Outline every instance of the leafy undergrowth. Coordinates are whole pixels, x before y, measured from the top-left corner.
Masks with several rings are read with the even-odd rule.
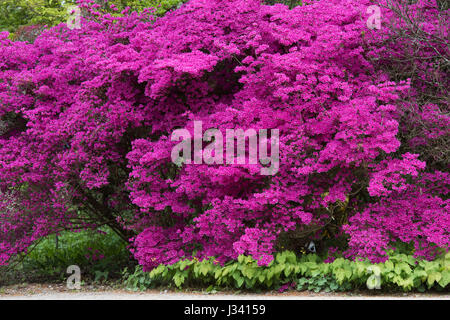
[[[326,263],[317,255],[304,255],[299,258],[292,252],[286,251],[277,254],[275,260],[267,267],[258,266],[256,261],[250,257],[240,256],[238,261],[233,261],[222,266],[214,259],[200,261],[196,260],[184,260],[168,266],[161,265],[149,272],[144,272],[139,265],[131,275],[126,269],[124,273],[125,283],[128,289],[135,290],[143,290],[160,287],[177,288],[207,287],[207,291],[212,291],[224,289],[258,291],[263,290],[277,290],[281,292],[292,289],[300,291],[331,292],[372,289],[378,289],[383,292],[408,291],[414,291],[423,292],[427,290],[438,291],[448,291],[450,280],[450,253],[443,254],[433,261],[419,260],[410,255],[402,254],[391,254],[389,260],[383,263],[373,264],[367,261],[354,261],[338,258],[331,263]]]
[[[24,256],[19,257],[8,266],[0,268],[0,285],[4,285],[25,282],[57,282],[64,281],[68,278],[67,268],[72,265],[80,267],[82,279],[86,281],[103,282],[120,278],[121,273],[124,268],[133,266],[134,262],[131,258],[126,243],[109,229],[94,231],[90,230],[78,232],[65,232],[61,234],[57,238],[53,235],[42,240]]]

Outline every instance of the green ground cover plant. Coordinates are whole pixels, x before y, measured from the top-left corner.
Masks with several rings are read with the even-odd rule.
[[[238,260],[221,265],[213,258],[200,261],[196,259],[180,261],[172,265],[161,265],[149,272],[143,272],[139,265],[131,275],[126,269],[124,273],[126,287],[132,290],[143,290],[154,287],[191,288],[204,287],[209,291],[220,288],[227,289],[256,291],[261,290],[278,290],[282,291],[292,288],[299,291],[322,291],[329,292],[373,288],[379,287],[381,291],[417,291],[422,292],[428,289],[440,291],[448,290],[450,281],[450,253],[444,254],[433,261],[417,260],[411,255],[400,253],[391,255],[389,260],[383,263],[373,264],[367,261],[353,261],[342,258],[338,258],[330,263],[325,263],[323,258],[316,254],[309,254],[298,257],[292,251],[285,251],[277,254],[275,260],[267,267],[258,266],[256,261],[250,257],[241,255]]]

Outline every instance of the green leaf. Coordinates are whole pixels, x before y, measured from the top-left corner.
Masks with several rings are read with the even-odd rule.
[[[204,276],[206,276],[208,273],[210,269],[210,265],[205,263],[202,263],[199,269],[201,274]]]
[[[444,271],[443,273],[442,271],[442,276],[440,280],[437,280],[440,286],[443,288],[447,287],[447,286],[450,282],[450,272],[448,271]]]
[[[438,282],[442,277],[441,273],[437,272],[432,272],[428,277],[427,282],[430,288],[433,284],[435,283],[433,282]]]
[[[350,279],[352,275],[352,269],[348,267],[344,269],[344,274],[347,279]]]
[[[394,270],[394,263],[393,265],[392,261],[388,260],[384,263],[384,266],[386,271],[390,271]]]
[[[244,281],[244,278],[243,277],[239,277],[236,281],[238,287],[239,289],[242,285]]]
[[[245,266],[242,271],[243,275],[250,279],[252,279],[254,276],[256,272],[256,271],[253,267]]]
[[[343,268],[339,268],[334,271],[334,272],[336,279],[339,284],[342,284],[343,280],[344,282],[345,274],[345,270]]]
[[[263,273],[261,273],[258,277],[258,279],[260,283],[264,283],[264,282],[266,278],[265,274]]]
[[[428,275],[424,270],[416,269],[413,274],[415,277],[419,278],[423,281],[425,281]]]
[[[286,262],[290,263],[291,264],[296,264],[297,262],[297,258],[294,252],[290,251],[286,251]]]
[[[281,253],[278,253],[276,256],[276,262],[278,262],[280,264],[284,264],[286,260],[286,258],[285,254]]]
[[[184,283],[185,279],[183,274],[179,273],[177,273],[176,275],[175,273],[174,279],[173,277],[175,285],[180,288],[183,283]]]
[[[230,272],[231,268],[228,266],[223,268],[222,276],[224,277]]]
[[[450,251],[446,253],[445,256],[445,260],[450,260]]]
[[[210,285],[206,290],[207,293],[216,293],[216,291],[214,287],[214,285]]]
[[[293,269],[290,265],[286,265],[285,270],[284,268],[284,273],[287,278],[291,273],[292,273]]]
[[[412,271],[410,267],[407,263],[403,262],[398,264],[397,264],[394,269],[396,274],[400,275],[402,272],[403,270],[406,274],[410,274]],[[405,258],[404,260],[406,260]]]
[[[179,264],[179,270],[183,271],[183,269],[184,271],[187,265],[187,261],[181,261]]]

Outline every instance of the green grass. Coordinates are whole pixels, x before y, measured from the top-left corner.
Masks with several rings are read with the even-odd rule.
[[[119,278],[123,269],[134,265],[134,261],[131,257],[126,243],[110,230],[106,229],[98,231],[64,232],[57,237],[53,235],[43,239],[25,256],[18,257],[7,267],[0,268],[0,285],[22,282],[38,282],[61,281],[67,279],[68,275],[66,272],[69,265],[76,265],[80,267],[82,275],[82,280],[103,281]]]

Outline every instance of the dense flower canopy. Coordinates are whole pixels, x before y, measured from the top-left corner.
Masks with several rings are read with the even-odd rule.
[[[92,13],[80,29],[70,30],[63,24],[45,31],[33,43],[11,42],[6,33],[0,34],[0,113],[2,120],[0,143],[0,264],[30,246],[35,240],[64,228],[75,229],[107,224],[126,238],[131,238],[134,257],[147,269],[187,257],[216,257],[221,263],[247,253],[266,266],[283,235],[305,234],[312,238],[319,237],[321,230],[337,225],[336,237],[348,238],[344,254],[350,257],[366,257],[374,261],[386,260],[386,250],[394,241],[414,242],[417,256],[432,257],[437,247],[450,247],[449,173],[448,166],[428,167],[423,154],[413,152],[418,144],[430,145],[448,135],[449,116],[434,104],[420,105],[414,98],[419,87],[408,78],[393,80],[381,65],[392,48],[383,45],[384,29],[368,30],[366,9],[371,1],[341,0],[318,1],[290,9],[283,5],[265,6],[257,0],[192,0],[156,20],[149,10],[117,17],[102,14],[83,4]],[[194,121],[202,121],[204,129],[279,129],[280,166],[276,175],[260,175],[261,164],[210,165],[206,164],[174,164],[171,160],[171,133],[178,128],[193,130]],[[430,124],[406,142],[403,136],[404,119]],[[419,1],[412,10],[427,9],[431,1]],[[413,115],[404,111],[407,103],[421,110]],[[431,19],[438,10],[432,6],[428,9]],[[434,48],[447,55],[447,46]]]

